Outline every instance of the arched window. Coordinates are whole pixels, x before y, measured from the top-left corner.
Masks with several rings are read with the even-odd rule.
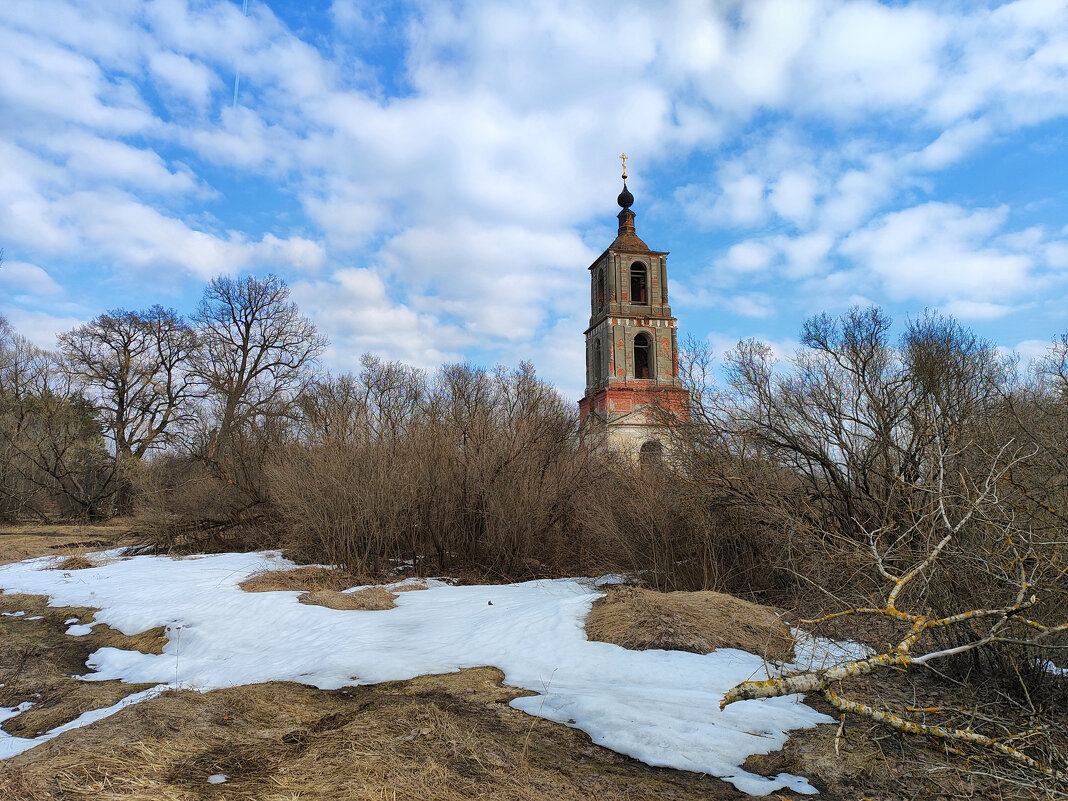
[[[652,363],[651,344],[649,336],[644,333],[639,333],[634,338],[634,372],[635,378],[642,379],[648,379],[652,377]]]
[[[658,440],[650,440],[642,444],[639,453],[639,460],[641,465],[644,466],[660,464],[663,457],[663,446]]]
[[[630,273],[631,297],[631,303],[638,304],[643,304],[648,303],[647,272],[645,265],[639,262],[636,262],[631,265]]]
[[[597,286],[597,309],[599,310],[603,308],[605,304],[605,278],[603,269],[598,269]]]
[[[594,344],[593,365],[593,385],[600,385],[603,375],[602,349],[599,339]]]

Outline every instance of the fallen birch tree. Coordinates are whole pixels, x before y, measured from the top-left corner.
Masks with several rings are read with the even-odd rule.
[[[973,485],[958,473],[955,487],[970,487],[969,497],[963,497],[959,489],[949,492],[946,485],[947,452],[943,447],[938,450],[936,477],[927,509],[905,532],[891,532],[889,525],[866,532],[873,565],[888,588],[880,605],[859,606],[801,622],[812,626],[834,619],[856,616],[881,618],[904,630],[891,648],[881,653],[843,664],[792,673],[768,680],[743,682],[725,693],[721,708],[738,701],[817,692],[841,713],[868,718],[902,733],[923,735],[949,743],[968,743],[1003,756],[1064,784],[1068,779],[1064,765],[1038,759],[1004,742],[1005,737],[992,737],[969,728],[935,725],[909,718],[910,713],[943,711],[937,708],[891,711],[846,698],[838,689],[840,683],[884,669],[908,670],[996,644],[1044,647],[1068,631],[1068,610],[1056,603],[1041,616],[1031,614],[1040,604],[1048,580],[1063,580],[1068,569],[1060,565],[1057,553],[1037,550],[1028,530],[1016,525],[999,498],[999,489],[1011,469],[1034,453],[1009,453],[1011,442],[1000,448],[983,480]],[[1007,558],[1002,564],[990,564],[987,579],[997,579],[1013,590],[1003,604],[989,608],[966,609],[948,614],[934,614],[922,603],[925,593],[916,593],[918,602],[912,605],[905,600],[914,586],[931,580],[931,574],[964,529],[970,525],[992,527]],[[937,542],[905,569],[894,567],[889,556],[901,542],[918,540],[921,530]],[[955,644],[931,648],[932,635],[949,633],[960,630]]]

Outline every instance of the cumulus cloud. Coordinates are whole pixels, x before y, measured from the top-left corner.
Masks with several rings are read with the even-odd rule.
[[[879,277],[890,294],[898,298],[934,299],[953,298],[990,304],[1025,291],[1031,287],[1034,259],[1027,253],[1008,251],[993,241],[1006,219],[1008,210],[1004,208],[971,211],[951,204],[929,203],[885,215],[846,239],[841,246],[841,252]]]
[[[298,282],[293,285],[293,296],[305,313],[310,315],[321,329],[328,332],[331,340],[327,360],[340,369],[357,369],[360,355],[366,352],[385,353],[419,367],[431,369],[444,362],[461,360],[463,351],[471,342],[470,337],[454,325],[449,325],[431,314],[420,313],[406,305],[392,300],[385,280],[376,271],[366,268],[347,268],[336,271],[327,281]]]
[[[209,104],[213,92],[221,88],[222,83],[217,74],[207,66],[186,56],[167,50],[161,50],[150,54],[148,60],[149,68],[157,80],[157,85],[163,88],[169,93],[199,109],[203,109]]]
[[[950,315],[964,320],[991,319],[1002,317],[1018,309],[1014,306],[983,301],[955,300],[942,305],[942,311]]]
[[[53,314],[46,312],[24,309],[17,306],[0,303],[0,312],[20,335],[24,336],[40,348],[55,349],[57,345],[57,334],[71,329],[83,323],[85,320],[74,316]]]
[[[0,266],[0,287],[12,296],[20,295],[52,297],[62,295],[63,291],[59,284],[43,269],[36,265],[20,261],[5,261]]]
[[[110,183],[161,193],[186,193],[197,187],[194,177],[185,169],[171,171],[158,153],[150,149],[134,147],[120,141],[71,131],[44,138],[42,144],[65,161],[68,181],[75,178],[94,180],[106,179]]]

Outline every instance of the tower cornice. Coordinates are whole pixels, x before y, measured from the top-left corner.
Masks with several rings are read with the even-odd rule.
[[[670,252],[666,251],[657,251],[646,248],[642,249],[635,249],[623,247],[617,247],[614,242],[613,245],[607,248],[589,265],[588,270],[593,270],[606,256],[613,255],[644,256],[668,256]]]

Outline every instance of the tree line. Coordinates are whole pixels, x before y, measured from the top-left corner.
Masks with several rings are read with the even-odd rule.
[[[131,511],[141,474],[152,455],[180,452],[220,466],[245,435],[287,413],[326,342],[289,299],[289,290],[281,280],[270,275],[266,279],[218,277],[207,286],[196,312],[188,319],[158,305],[143,311],[114,310],[60,335],[56,352],[38,348],[4,321],[0,322],[0,431],[5,450],[0,477],[0,513],[9,518],[25,516],[98,520]]]

